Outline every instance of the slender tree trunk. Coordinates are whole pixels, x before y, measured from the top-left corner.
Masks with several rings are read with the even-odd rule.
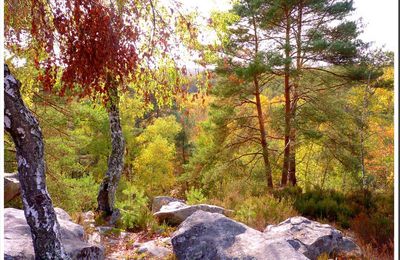
[[[291,117],[291,113],[290,84],[290,80],[289,82],[290,74],[290,27],[290,20],[288,10],[286,9],[286,26],[285,49],[285,59],[286,59],[285,63],[284,74],[285,110],[285,136],[284,157],[283,162],[281,182],[281,186],[286,186],[288,177],[289,170],[290,156],[290,150],[291,146],[290,145]]]
[[[16,156],[18,164],[18,173],[21,186],[21,194],[25,216],[28,224],[30,226],[35,255],[35,259],[69,259],[65,252],[61,242],[61,238],[60,227],[53,207],[52,202],[46,187],[44,152],[44,147],[41,130],[36,119],[23,102],[20,92],[20,83],[15,77],[11,75],[7,65],[4,65],[4,99],[5,103],[4,120],[4,126],[6,131],[12,136],[16,149]]]
[[[293,91],[293,95],[291,107],[291,111],[290,146],[289,167],[289,171],[288,173],[289,177],[289,181],[293,187],[297,184],[296,171],[296,118],[298,95],[298,90],[300,85],[302,65],[302,25],[303,19],[302,21],[303,9],[303,1],[300,0],[298,3],[298,8],[296,40],[296,73],[294,78]]]
[[[253,80],[255,91],[254,95],[256,99],[257,115],[259,123],[260,138],[261,142],[262,150],[262,154],[265,168],[267,183],[268,188],[273,188],[272,172],[270,163],[269,158],[268,145],[266,139],[266,132],[264,124],[264,118],[263,116],[260,95],[260,87],[257,75],[254,75]],[[255,46],[254,59],[257,59],[259,45],[257,27],[255,18],[253,15],[252,19],[254,34]]]
[[[270,164],[269,159],[268,145],[266,139],[266,132],[264,124],[264,118],[263,116],[261,103],[260,96],[260,91],[257,78],[256,79],[256,75],[254,78],[255,92],[257,111],[258,119],[259,123],[260,135],[262,150],[262,155],[263,157],[266,174],[267,182],[268,187],[273,188],[272,172]]]
[[[118,186],[122,171],[124,162],[124,158],[125,142],[123,137],[121,125],[120,121],[119,108],[118,104],[119,102],[118,93],[116,89],[112,89],[110,92],[110,105],[108,109],[109,121],[110,126],[112,150],[108,160],[108,169],[106,174],[100,187],[97,199],[98,203],[98,210],[105,212],[107,215],[111,215],[114,211],[115,194]]]
[[[290,142],[289,146],[290,146],[289,166],[289,170],[288,175],[289,181],[292,186],[295,186],[297,182],[296,173],[296,130],[294,126],[294,123],[292,123],[290,138]],[[292,122],[294,122],[294,116],[292,116]]]
[[[366,84],[363,97],[363,102],[361,114],[361,124],[359,133],[360,137],[360,161],[362,184],[362,189],[365,189],[367,185],[366,184],[366,177],[365,156],[365,126],[367,121],[368,103],[370,82],[371,72],[370,73],[369,71],[367,84]]]

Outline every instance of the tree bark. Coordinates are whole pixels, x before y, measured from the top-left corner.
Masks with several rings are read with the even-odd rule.
[[[69,259],[62,246],[60,228],[49,194],[46,187],[44,149],[42,134],[37,120],[24,103],[21,96],[20,91],[21,84],[10,72],[8,67],[5,63],[4,68],[4,99],[5,103],[4,120],[4,126],[6,131],[12,136],[16,149],[16,157],[18,164],[18,174],[21,187],[21,195],[23,204],[24,212],[27,222],[30,227],[35,255],[35,259]]]
[[[259,123],[260,137],[262,149],[262,154],[264,162],[265,170],[266,172],[267,184],[269,188],[273,188],[272,172],[270,164],[269,159],[268,145],[266,139],[266,132],[264,124],[264,120],[263,116],[261,103],[260,96],[260,91],[257,78],[255,77],[254,76],[255,92],[257,110],[257,114]]]
[[[297,184],[296,171],[296,130],[293,123],[291,128],[290,141],[290,145],[289,143],[290,148],[289,165],[288,174],[288,178],[291,185],[294,186]],[[293,116],[292,123],[294,120],[294,114]]]
[[[293,94],[291,107],[290,138],[290,145],[289,168],[288,173],[289,177],[289,181],[293,187],[297,184],[296,171],[296,118],[298,95],[298,90],[300,85],[302,65],[302,27],[303,19],[302,21],[303,13],[303,1],[301,0],[298,3],[298,8],[296,40],[296,73],[294,79],[293,90]]]
[[[273,188],[272,170],[270,165],[269,158],[268,145],[266,139],[266,132],[264,124],[264,117],[262,111],[260,96],[260,87],[257,75],[253,75],[253,82],[255,90],[254,94],[256,99],[257,115],[259,123],[260,138],[261,142],[262,150],[262,154],[266,173],[267,185],[269,188]],[[255,46],[254,59],[257,59],[258,53],[259,43],[258,38],[257,27],[255,18],[253,15],[252,20],[254,30],[254,34]]]
[[[284,155],[282,171],[281,182],[281,186],[286,186],[289,172],[290,157],[291,151],[290,152],[291,144],[290,146],[291,118],[291,105],[290,88],[290,84],[289,80],[290,76],[290,65],[289,61],[290,57],[290,21],[289,12],[287,9],[285,10],[286,16],[285,43],[285,59],[286,59],[284,71],[284,76],[285,110],[285,132]]]
[[[110,156],[108,160],[108,169],[106,174],[100,187],[97,199],[98,203],[98,210],[106,213],[106,215],[111,215],[114,211],[115,194],[118,186],[122,171],[124,162],[124,157],[125,143],[123,135],[120,121],[119,108],[118,104],[119,102],[118,93],[116,89],[112,89],[110,92],[110,105],[108,109],[109,120],[111,136],[111,140],[112,148]]]

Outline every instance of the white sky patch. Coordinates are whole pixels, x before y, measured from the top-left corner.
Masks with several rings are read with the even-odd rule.
[[[392,51],[395,51],[398,45],[398,0],[382,0],[378,1],[368,0],[354,0],[355,11],[353,17],[354,19],[361,18],[365,24],[364,33],[359,37],[363,40],[369,42],[374,42],[375,47],[379,47],[385,45],[385,49]],[[199,1],[187,0],[181,0],[186,8],[197,8],[200,14],[208,17],[213,10],[223,11],[227,11],[230,9],[231,5],[229,0],[203,0]]]
[[[367,42],[374,42],[375,47],[380,47],[384,45],[386,50],[395,51],[398,45],[398,0],[382,0],[378,1],[370,0],[354,0],[354,8],[355,6],[354,18],[362,18],[363,23],[365,23],[364,33],[360,35],[361,39]]]

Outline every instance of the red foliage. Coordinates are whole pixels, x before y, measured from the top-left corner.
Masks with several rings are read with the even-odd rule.
[[[123,80],[137,67],[138,57],[135,45],[137,38],[137,29],[132,25],[124,23],[124,17],[135,15],[127,9],[117,11],[111,6],[106,6],[95,0],[69,0],[65,1],[59,0],[51,1],[54,3],[49,11],[45,10],[45,4],[38,0],[33,0],[32,12],[33,16],[31,33],[43,49],[49,54],[47,59],[41,62],[45,72],[40,77],[46,90],[52,90],[54,85],[58,67],[63,67],[61,79],[63,84],[59,91],[60,95],[64,95],[66,91],[80,97],[101,95],[107,100],[109,88],[115,88],[123,85]],[[52,17],[52,23],[49,22],[49,17]]]

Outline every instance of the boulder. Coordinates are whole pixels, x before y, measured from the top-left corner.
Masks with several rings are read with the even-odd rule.
[[[4,208],[4,258],[9,260],[14,259],[34,259],[34,253],[30,228],[26,221],[23,210],[11,208]],[[66,252],[70,255],[72,259],[104,259],[104,251],[102,247],[84,242],[84,230],[81,226],[72,222],[70,217],[63,209],[56,208],[55,210],[61,228],[62,242],[65,248]]]
[[[138,253],[142,254],[144,253],[149,256],[159,258],[164,258],[167,256],[172,254],[172,250],[164,246],[159,244],[156,240],[152,240],[141,244],[138,248]]]
[[[20,185],[18,177],[18,173],[4,173],[4,201],[5,203],[11,200],[20,195]]]
[[[178,225],[195,212],[199,210],[205,211],[205,212],[225,214],[227,212],[224,208],[212,205],[203,204],[193,205],[188,205],[182,202],[178,201],[172,201],[166,205],[162,206],[158,212],[154,213],[154,215],[160,222],[164,221],[169,224],[174,225]]]
[[[317,259],[319,255],[324,253],[342,255],[361,256],[361,249],[348,237],[344,237],[341,231],[338,230],[327,224],[322,224],[318,222],[310,220],[304,217],[292,217],[277,225],[270,225],[265,229],[264,234],[269,238],[283,238],[292,245],[294,249],[311,259]]]
[[[297,251],[284,239],[268,239],[264,234],[245,225],[228,218],[221,214],[202,211],[198,210],[191,215],[180,225],[178,230],[173,235],[172,240],[173,250],[178,260],[179,259],[250,259],[303,260],[307,259],[304,255]]]
[[[154,213],[159,211],[162,206],[166,205],[171,202],[178,201],[184,203],[185,203],[185,201],[171,197],[165,196],[157,196],[153,199],[152,204],[152,212]]]

